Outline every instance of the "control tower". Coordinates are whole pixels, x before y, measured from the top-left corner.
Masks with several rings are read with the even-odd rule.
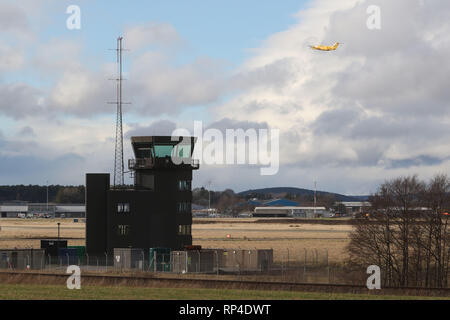
[[[192,182],[193,170],[199,170],[199,162],[192,159],[196,138],[190,137],[181,137],[176,139],[169,137],[151,136],[153,137],[135,137],[131,138],[135,159],[129,160],[128,166],[134,177],[134,186],[110,188],[110,174],[86,174],[86,215],[87,219],[86,236],[86,248],[89,255],[97,256],[113,253],[114,248],[133,248],[142,249],[157,248],[169,248],[173,250],[181,250],[187,245],[192,245]]]

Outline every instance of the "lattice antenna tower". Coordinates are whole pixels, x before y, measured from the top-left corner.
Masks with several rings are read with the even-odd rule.
[[[116,102],[111,102],[110,104],[117,104],[116,127],[115,149],[114,172],[114,187],[120,187],[124,186],[124,177],[125,171],[124,164],[123,141],[123,111],[122,106],[125,104],[131,104],[123,102],[123,81],[125,80],[123,77],[123,51],[127,51],[123,47],[123,37],[119,37],[117,40],[117,49],[111,49],[117,51],[117,71],[118,77],[115,79],[110,79],[117,82],[117,93]]]

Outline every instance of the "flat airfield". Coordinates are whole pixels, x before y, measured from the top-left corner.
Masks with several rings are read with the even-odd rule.
[[[339,219],[319,220],[261,219],[231,219],[194,219],[192,231],[194,245],[200,245],[204,248],[215,249],[221,248],[228,249],[274,249],[274,259],[279,262],[284,261],[303,261],[306,249],[308,255],[315,251],[322,257],[327,256],[330,263],[340,263],[346,258],[345,248],[349,242],[349,235],[353,227],[348,221]],[[57,223],[60,223],[60,237],[68,240],[70,246],[85,246],[85,223],[81,222],[75,223],[73,219],[0,219],[0,249],[11,249],[40,248],[40,239],[55,239],[58,235]]]

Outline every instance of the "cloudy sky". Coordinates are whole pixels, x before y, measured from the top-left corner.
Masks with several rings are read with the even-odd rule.
[[[109,80],[116,72],[114,49],[118,35],[123,35],[126,49],[124,99],[133,104],[126,105],[124,117],[126,158],[132,157],[128,137],[135,135],[169,134],[176,128],[193,128],[195,121],[203,121],[206,129],[265,128],[280,129],[280,172],[274,176],[261,176],[259,166],[204,166],[195,175],[194,186],[206,185],[209,180],[215,190],[230,188],[239,191],[263,187],[286,186],[312,188],[317,180],[320,189],[348,194],[369,194],[384,180],[401,175],[417,174],[425,180],[437,173],[448,173],[450,161],[450,91],[448,85],[450,70],[450,2],[443,0],[324,0],[168,1],[124,1],[0,0],[0,185],[23,184],[83,184],[85,172],[109,172],[113,169],[115,108],[106,102],[115,100],[115,84]],[[66,8],[74,4],[81,8],[81,30],[68,30]],[[367,7],[377,5],[381,10],[381,30],[369,30]],[[310,44],[332,44],[337,41],[344,43],[336,52],[318,52],[308,49]]]

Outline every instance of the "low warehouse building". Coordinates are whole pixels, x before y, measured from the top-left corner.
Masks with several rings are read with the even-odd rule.
[[[28,211],[28,206],[26,205],[3,205],[1,206],[0,207],[0,217],[3,218],[18,218],[22,216],[24,217],[27,215]]]
[[[8,204],[8,203],[0,205],[0,218],[27,218],[25,217],[33,218],[31,217],[40,218],[44,217],[51,218],[49,217],[58,218],[85,218],[86,214],[85,205],[81,204],[67,204],[63,205],[47,204],[35,204],[31,203],[25,204]]]
[[[84,205],[69,205],[59,206],[59,205],[55,207],[55,213],[54,213],[56,218],[84,218],[86,210]]]
[[[303,218],[325,217],[330,214],[325,207],[256,207],[253,214],[253,217],[266,218],[294,218],[292,217]]]
[[[345,212],[341,212],[341,214],[343,214],[355,216],[356,214],[360,214],[368,210],[373,206],[370,202],[336,202],[335,207],[339,208],[339,206],[343,206],[345,208]]]

